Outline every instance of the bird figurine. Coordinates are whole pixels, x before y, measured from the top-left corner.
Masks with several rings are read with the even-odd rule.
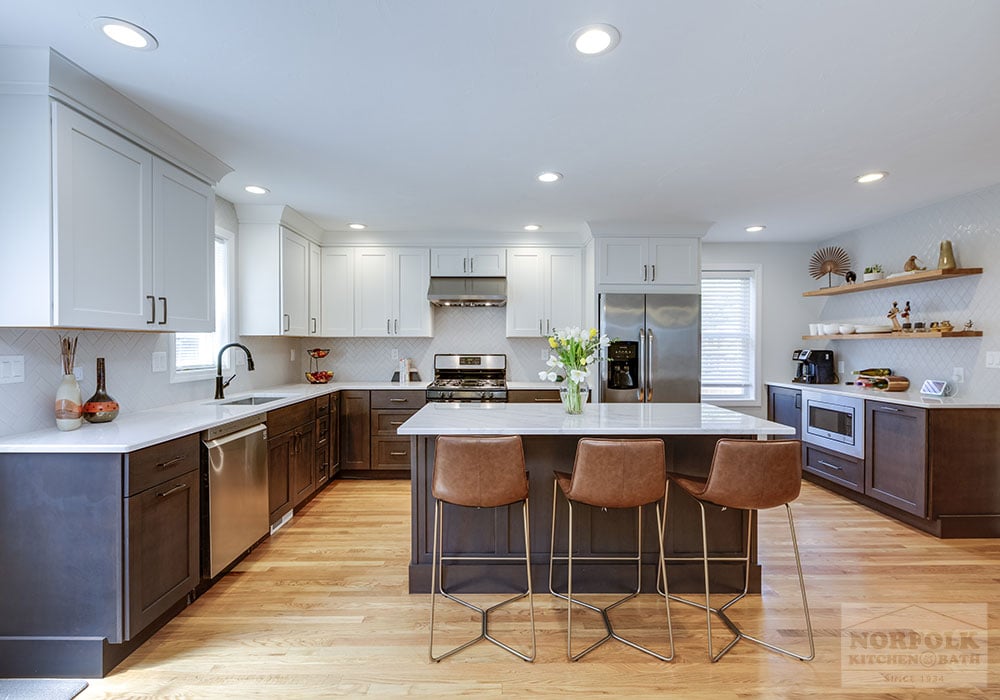
[[[907,272],[927,270],[925,266],[920,266],[918,257],[915,255],[911,255],[904,264],[903,269]]]

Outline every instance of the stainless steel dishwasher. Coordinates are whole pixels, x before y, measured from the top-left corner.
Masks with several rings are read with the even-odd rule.
[[[269,516],[266,431],[265,414],[260,414],[209,429],[202,433],[204,474],[203,483],[202,574],[208,578],[214,578],[269,531]]]

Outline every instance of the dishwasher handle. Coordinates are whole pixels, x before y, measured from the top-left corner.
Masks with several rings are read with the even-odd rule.
[[[204,441],[204,445],[211,450],[225,445],[231,442],[245,438],[259,432],[265,432],[263,436],[266,440],[266,423],[260,423],[251,427],[210,440]]]

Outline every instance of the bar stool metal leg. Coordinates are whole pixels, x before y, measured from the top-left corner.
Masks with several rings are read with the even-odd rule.
[[[484,609],[445,591],[443,579],[443,560],[510,561],[506,558],[494,557],[455,556],[444,557],[443,552],[443,503],[436,499],[435,504],[432,556],[431,607],[429,656],[432,661],[438,662],[463,650],[482,640],[488,641],[525,661],[532,662],[536,655],[536,645],[533,604],[533,591],[530,567],[530,532],[528,499],[522,500],[522,513],[524,526],[526,583],[526,591]],[[479,635],[437,656],[434,654],[435,605],[438,594],[479,614],[481,626]],[[497,639],[490,634],[488,625],[490,612],[526,597],[528,598],[531,639],[530,649],[527,653],[520,651]]]
[[[615,630],[609,612],[635,597],[641,592],[642,542],[642,506],[637,507],[637,557],[609,557],[591,556],[573,557],[573,520],[574,506],[572,501],[567,498],[568,512],[568,548],[566,557],[555,555],[555,542],[558,483],[554,483],[550,542],[549,589],[551,594],[567,602],[567,655],[570,661],[575,662],[611,639],[615,639],[635,649],[663,661],[671,661],[674,657],[674,647],[668,597],[664,599],[667,621],[670,655],[666,656],[638,644],[618,634]],[[617,560],[634,561],[636,565],[636,589],[613,603],[603,608],[573,597],[573,559],[610,561]],[[605,635],[582,651],[573,654],[572,613],[574,604],[598,613],[601,617],[605,627]],[[554,589],[553,570],[555,561],[567,561],[567,592],[563,594]],[[659,535],[659,573],[665,575],[663,540],[664,517],[658,502],[656,506],[657,528]]]

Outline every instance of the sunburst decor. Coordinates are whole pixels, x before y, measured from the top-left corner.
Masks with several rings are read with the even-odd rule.
[[[809,273],[815,279],[820,279],[824,274],[828,276],[828,286],[832,286],[832,274],[840,276],[845,274],[850,268],[851,261],[845,250],[837,246],[829,246],[816,251],[811,257],[809,265]]]

